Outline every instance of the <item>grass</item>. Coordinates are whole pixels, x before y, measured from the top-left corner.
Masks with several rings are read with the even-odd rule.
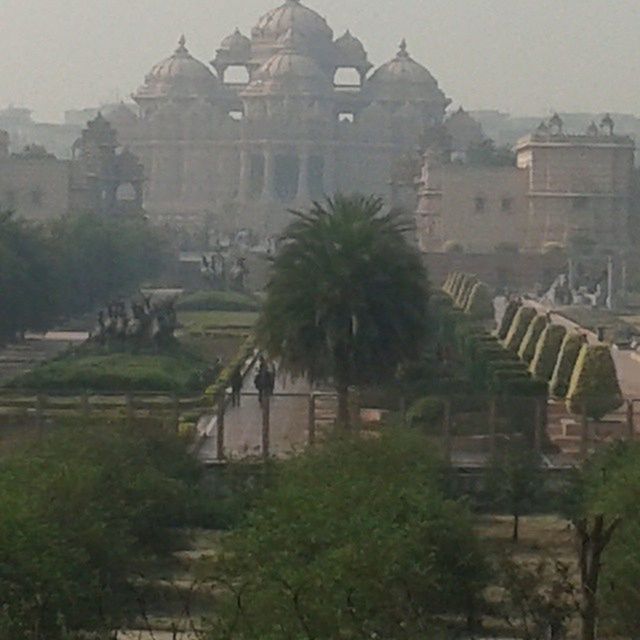
[[[258,317],[258,312],[208,311],[181,311],[178,315],[178,319],[183,328],[183,331],[188,334],[200,334],[228,332],[234,332],[238,334],[248,334],[256,322]]]
[[[85,347],[68,352],[56,359],[44,363],[32,371],[11,381],[10,387],[52,391],[82,390],[119,392],[128,391],[156,391],[182,393],[201,391],[204,385],[200,376],[210,364],[177,345],[161,353],[108,352],[96,347]]]
[[[258,299],[251,295],[243,293],[227,291],[199,291],[182,296],[179,300],[177,306],[179,311],[258,311],[260,307],[260,303]]]

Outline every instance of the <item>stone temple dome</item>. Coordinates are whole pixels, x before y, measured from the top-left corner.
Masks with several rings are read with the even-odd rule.
[[[251,32],[254,38],[276,42],[289,32],[293,32],[297,36],[301,36],[305,38],[312,38],[316,37],[333,40],[333,33],[324,18],[304,5],[298,0],[287,0],[284,4],[262,16]]]
[[[290,48],[274,55],[257,70],[252,81],[243,94],[248,95],[258,95],[267,94],[272,95],[280,93],[295,94],[308,94],[319,95],[333,91],[332,82],[313,59]]]
[[[193,57],[186,47],[186,40],[183,35],[180,39],[178,47],[171,56],[155,65],[145,79],[145,83],[138,91],[134,97],[138,99],[154,99],[162,97],[198,97],[213,96],[217,83],[217,79],[211,70],[203,63]]]
[[[448,103],[436,80],[426,68],[411,58],[407,50],[406,42],[402,40],[400,48],[395,58],[378,68],[367,81],[367,92],[376,99],[383,99],[403,102],[409,99],[428,102],[439,102]]]
[[[242,34],[237,27],[234,32],[223,40],[220,46],[220,50],[241,53],[249,53],[251,48],[251,40]]]

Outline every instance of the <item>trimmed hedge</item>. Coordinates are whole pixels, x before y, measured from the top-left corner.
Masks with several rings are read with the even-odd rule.
[[[407,422],[412,427],[424,427],[428,429],[438,428],[445,414],[445,404],[442,399],[436,397],[428,396],[419,399],[413,404],[407,413]]]
[[[474,287],[478,282],[477,278],[474,276],[468,275],[461,289],[456,302],[457,305],[460,309],[465,310],[469,300],[472,291]]]
[[[576,332],[568,332],[563,340],[560,350],[550,382],[550,392],[553,397],[562,399],[566,397],[569,387],[571,379],[579,353],[586,340],[586,337]]]
[[[518,351],[518,355],[525,363],[530,364],[534,357],[538,342],[542,334],[548,323],[547,318],[541,315],[537,315],[532,321],[529,326]]]
[[[546,382],[550,380],[554,370],[566,332],[566,328],[560,325],[554,324],[549,324],[544,330],[537,344],[536,350],[530,366],[530,371],[533,376]]]
[[[522,306],[522,301],[513,299],[507,303],[497,334],[497,337],[501,340],[505,340],[513,323],[515,317],[518,311]]]
[[[598,420],[621,406],[624,401],[618,380],[615,366],[609,346],[604,344],[590,345],[586,344],[582,346],[573,372],[567,396],[567,409],[575,414],[580,414],[585,410],[588,417]]]
[[[505,347],[511,351],[517,354],[524,338],[531,323],[537,315],[536,311],[532,307],[522,306],[517,312],[504,342]]]
[[[495,311],[493,303],[493,297],[489,288],[486,284],[479,282],[473,286],[465,309],[465,313],[475,319],[482,320],[492,320],[495,315]]]
[[[182,311],[258,311],[260,308],[260,301],[253,296],[237,292],[225,291],[198,291],[193,293],[185,295],[179,299],[176,308]]]

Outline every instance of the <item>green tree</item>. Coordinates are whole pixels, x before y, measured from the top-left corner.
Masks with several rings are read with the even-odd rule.
[[[440,487],[442,470],[423,437],[411,431],[390,429],[374,440],[348,434],[275,467],[273,482],[249,514],[246,524],[226,539],[221,558],[211,569],[227,587],[214,624],[213,637],[242,639],[311,638],[326,640],[338,638],[441,638],[445,615],[463,624],[475,618],[476,606],[487,577],[485,561],[473,529],[471,516],[464,506],[445,497]]]
[[[184,450],[182,443],[173,435],[107,425],[86,428],[62,428],[5,457],[0,473],[0,569],[0,638],[16,640],[57,640],[64,637],[65,630],[112,630],[132,612],[131,603],[135,601],[128,580],[132,572],[151,554],[168,548],[167,528],[189,519],[195,500],[194,486],[201,474],[197,464]]]
[[[622,405],[623,399],[618,380],[616,368],[608,345],[602,344],[592,345],[584,344],[577,359],[567,394],[567,407],[573,414],[580,414],[584,411],[589,418],[599,419]]]
[[[505,450],[498,452],[489,467],[485,481],[485,489],[495,509],[508,511],[513,517],[512,539],[515,544],[519,541],[520,523],[521,516],[531,513],[539,504],[543,489],[543,475],[541,469],[541,461],[537,455],[522,443],[510,443]]]
[[[418,253],[404,238],[408,229],[397,213],[383,213],[383,200],[374,197],[338,195],[324,204],[316,203],[309,212],[294,212],[295,218],[282,235],[282,247],[273,261],[264,307],[257,329],[259,344],[272,356],[280,360],[284,368],[297,374],[307,374],[312,380],[332,379],[338,395],[338,422],[348,427],[348,391],[351,386],[390,379],[400,362],[417,357],[425,338],[428,294],[425,271]]]

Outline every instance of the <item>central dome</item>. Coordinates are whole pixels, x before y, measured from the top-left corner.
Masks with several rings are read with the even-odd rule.
[[[324,18],[314,11],[305,6],[298,0],[287,0],[283,5],[270,11],[262,17],[252,31],[253,37],[262,40],[276,42],[290,34],[307,38],[319,37],[325,39],[333,40],[333,32]]]

